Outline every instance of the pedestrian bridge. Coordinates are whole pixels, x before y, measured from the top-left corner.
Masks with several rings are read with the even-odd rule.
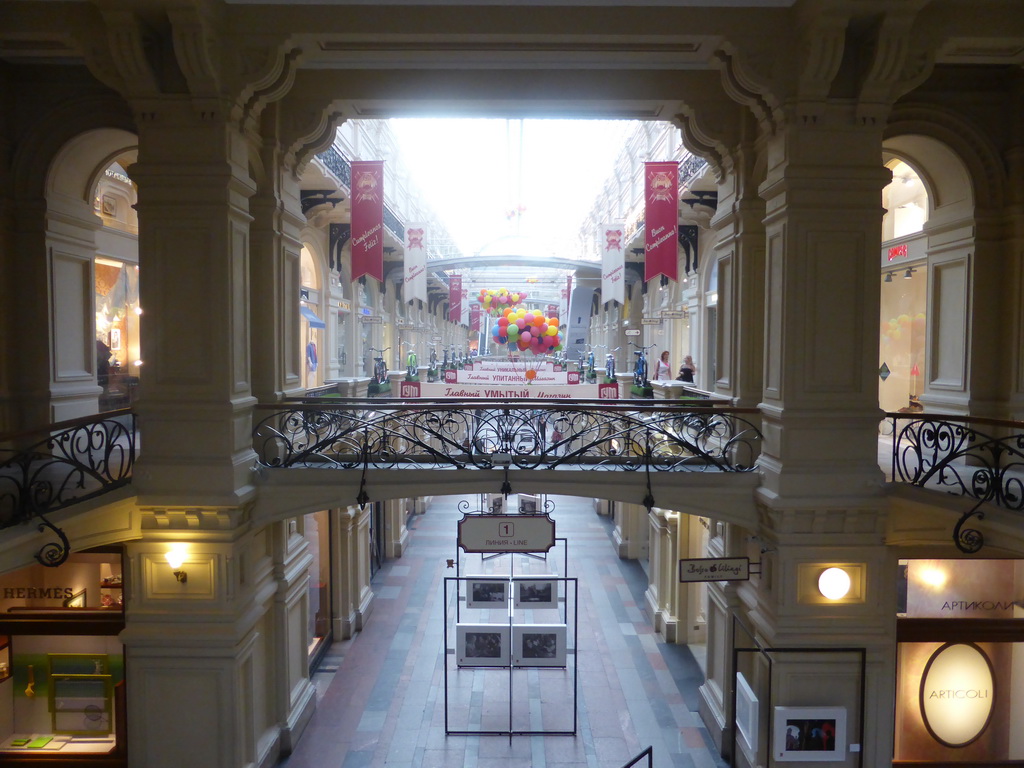
[[[258,406],[254,411],[253,441],[255,501],[250,520],[260,525],[321,509],[402,498],[469,493],[545,493],[605,499],[702,515],[756,530],[759,518],[754,501],[761,436],[758,410],[727,408],[709,401],[619,401],[319,399]],[[70,524],[77,510],[93,508],[107,498],[129,503],[140,437],[134,414],[128,409],[52,425],[38,433],[0,437],[0,530],[27,524],[58,536],[34,556],[46,565],[60,565],[70,550],[69,538],[47,516],[62,510],[61,525]],[[972,518],[998,513],[1015,524],[1024,508],[1024,423],[937,415],[892,413],[883,421],[879,443],[889,456],[879,458],[889,481],[963,499],[953,539],[964,552],[977,552],[984,542],[979,532],[965,526]]]
[[[369,401],[362,399],[261,407],[254,433],[254,447],[261,470],[259,510],[280,509],[282,505],[299,513],[339,504],[456,493],[548,493],[593,497],[675,509],[685,488],[687,511],[750,524],[756,521],[752,490],[757,486],[756,461],[761,441],[758,410],[629,401],[447,400]]]

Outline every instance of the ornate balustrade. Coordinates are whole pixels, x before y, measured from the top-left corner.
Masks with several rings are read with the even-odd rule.
[[[891,421],[893,441],[892,480],[974,499],[979,503],[961,518],[954,532],[956,544],[963,552],[977,552],[984,543],[980,532],[962,527],[972,515],[985,516],[980,507],[987,502],[1012,511],[1024,511],[1024,423],[989,419],[917,414],[889,413],[886,418]]]
[[[68,541],[62,531],[47,520],[45,515],[100,495],[129,483],[136,456],[136,427],[134,414],[126,409],[54,424],[44,431],[0,437],[0,479],[0,528],[38,521],[39,529],[50,528],[61,538],[61,544],[52,543],[45,546],[36,557],[45,565],[59,566],[68,556]]]
[[[368,403],[364,400],[333,400],[329,403],[259,407],[270,414],[259,420],[254,432],[254,447],[260,463],[267,467],[396,467],[486,469],[510,467],[524,469],[586,468],[607,470],[708,471],[744,472],[753,470],[761,438],[755,409],[684,408],[670,405],[613,404],[606,401],[536,401],[475,400],[471,401],[425,400]]]

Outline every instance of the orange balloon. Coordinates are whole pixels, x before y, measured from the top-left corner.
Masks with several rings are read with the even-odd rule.
[[[532,380],[536,378],[537,374],[535,370],[526,370],[525,375],[526,380]]]
[[[548,325],[551,326],[557,327],[559,326],[559,322],[558,318],[554,317],[548,319]]]

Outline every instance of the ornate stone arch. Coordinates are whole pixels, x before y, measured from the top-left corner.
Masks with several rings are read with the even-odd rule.
[[[908,103],[895,106],[883,135],[883,146],[890,146],[901,137],[919,136],[946,147],[951,158],[956,158],[963,166],[970,185],[973,205],[979,210],[998,210],[1005,204],[1007,181],[1006,173],[998,151],[982,130],[966,117],[946,108],[920,103]],[[948,191],[944,194],[944,185],[928,167],[931,163],[922,151],[918,157],[913,158],[933,186],[929,193],[934,193],[940,206],[948,197]]]

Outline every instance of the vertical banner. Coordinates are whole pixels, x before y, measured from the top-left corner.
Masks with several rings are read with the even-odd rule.
[[[462,318],[461,314],[462,300],[462,280],[461,275],[450,275],[449,280],[449,321],[455,323],[461,323]]]
[[[468,324],[469,312],[468,288],[462,288],[462,298],[460,308],[460,317],[465,319],[460,321]]]
[[[678,254],[678,165],[674,162],[647,162],[645,168],[645,282],[659,275],[664,275],[672,280],[677,280]]]
[[[475,303],[470,306],[469,314],[470,318],[470,323],[469,330],[475,332],[480,332],[481,330],[480,324],[481,310],[481,306]]]
[[[561,317],[561,319],[566,319],[570,317],[570,311],[572,295],[572,274],[567,275],[566,287],[564,291],[564,313]]]
[[[351,161],[351,214],[352,236],[351,245],[353,282],[365,274],[383,282],[383,161]]]
[[[624,287],[624,267],[625,261],[624,238],[624,226],[622,222],[611,222],[599,228],[599,234],[601,238],[602,270],[602,302],[617,301],[620,305],[624,303],[625,294]]]
[[[426,258],[425,237],[427,229],[426,224],[419,223],[407,225],[405,232],[404,278],[404,296],[407,303],[417,299],[426,304],[427,301]]]
[[[547,317],[551,317],[560,318],[560,309],[558,304],[547,304]]]

